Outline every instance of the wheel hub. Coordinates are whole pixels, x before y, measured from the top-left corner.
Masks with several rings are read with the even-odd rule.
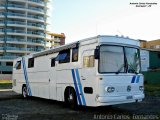
[[[70,94],[68,99],[70,100],[68,101],[72,101],[73,100],[73,96],[74,95]]]

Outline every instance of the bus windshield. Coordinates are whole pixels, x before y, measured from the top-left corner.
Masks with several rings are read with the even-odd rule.
[[[99,68],[99,72],[102,73],[137,73],[135,74],[139,73],[140,69],[140,63],[139,50],[136,48],[129,47],[117,46],[107,45],[103,45],[100,47],[100,51]]]

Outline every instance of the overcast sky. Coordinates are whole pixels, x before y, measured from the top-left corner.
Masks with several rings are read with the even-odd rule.
[[[160,39],[160,0],[50,0],[50,2],[48,6],[50,8],[48,14],[50,16],[48,19],[49,24],[48,29],[49,31],[57,33],[64,33],[66,36],[66,43],[68,43],[90,37],[98,35],[120,35],[127,36],[131,38],[138,39],[149,40]],[[129,4],[134,2],[153,2],[157,3],[157,5],[153,5],[150,7],[135,7],[135,5],[131,5]]]

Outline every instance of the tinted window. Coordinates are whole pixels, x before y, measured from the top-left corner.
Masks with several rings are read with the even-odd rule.
[[[21,69],[21,61],[17,61],[17,62],[14,67],[14,68],[19,69]]]
[[[78,60],[78,48],[73,48],[72,51],[72,62],[77,62]]]
[[[6,62],[6,66],[13,66],[13,62]]]
[[[30,68],[34,67],[34,58],[29,58],[28,61],[28,68]]]
[[[60,51],[58,56],[58,60],[60,64],[63,63],[69,63],[70,61],[70,49],[68,49],[66,50]]]
[[[52,58],[51,61],[51,67],[54,67],[55,65],[55,58]]]

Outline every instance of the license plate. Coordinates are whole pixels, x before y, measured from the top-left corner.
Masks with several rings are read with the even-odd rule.
[[[133,96],[127,96],[126,99],[133,99]]]

